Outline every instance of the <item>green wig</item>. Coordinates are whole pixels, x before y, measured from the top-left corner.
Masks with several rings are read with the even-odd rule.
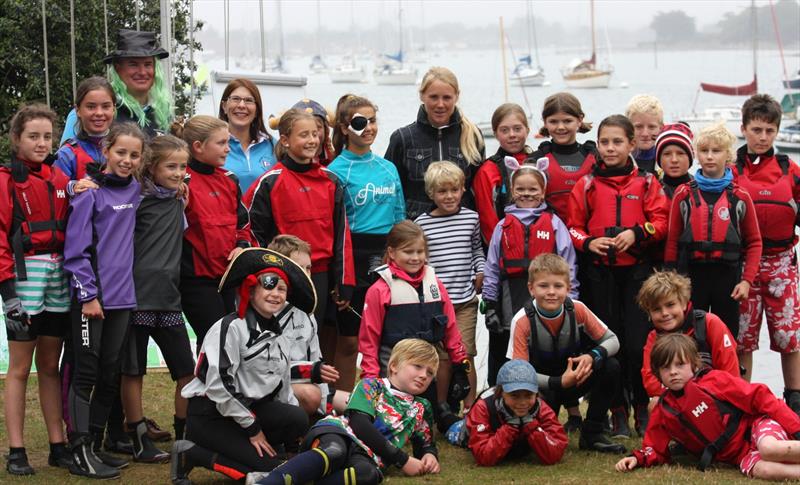
[[[149,104],[153,111],[156,128],[167,131],[173,116],[173,105],[171,93],[167,89],[164,71],[161,63],[156,60],[154,82],[148,94]],[[140,127],[144,128],[148,123],[147,117],[142,106],[128,91],[127,87],[118,74],[113,65],[109,70],[108,78],[117,97],[117,105],[126,107],[138,120]]]

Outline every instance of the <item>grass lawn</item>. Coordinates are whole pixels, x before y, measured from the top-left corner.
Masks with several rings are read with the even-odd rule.
[[[442,439],[438,440],[443,473],[419,478],[405,478],[398,475],[399,471],[393,469],[384,483],[422,483],[471,485],[528,484],[561,483],[570,484],[601,483],[609,485],[624,483],[689,483],[722,484],[749,482],[735,468],[724,466],[702,473],[694,469],[692,465],[661,467],[624,474],[614,472],[613,465],[619,457],[578,451],[577,436],[572,436],[569,447],[561,463],[550,467],[529,464],[521,460],[493,468],[480,468],[475,465],[469,452],[449,445]],[[26,444],[29,458],[37,473],[32,477],[12,477],[0,469],[0,484],[67,484],[88,482],[71,475],[67,471],[47,466],[47,438],[39,408],[35,377],[31,377],[27,401]],[[152,372],[145,380],[145,413],[164,427],[171,430],[173,385],[168,373]],[[122,482],[143,485],[169,483],[169,465],[149,465],[133,463],[122,472]],[[231,483],[222,476],[197,468],[190,476],[196,484]],[[0,445],[4,454],[8,452],[4,419],[0,415]],[[640,444],[640,439],[630,439],[625,444],[629,449]],[[0,388],[4,388],[4,380],[0,380]]]

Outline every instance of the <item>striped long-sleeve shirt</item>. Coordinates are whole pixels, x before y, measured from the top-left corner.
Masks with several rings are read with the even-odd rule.
[[[421,214],[415,221],[423,230],[428,240],[429,253],[428,262],[435,269],[437,277],[441,280],[454,304],[467,302],[476,296],[474,280],[477,273],[484,273],[485,258],[481,243],[479,220],[477,212],[462,207],[455,215],[433,216],[428,212]]]

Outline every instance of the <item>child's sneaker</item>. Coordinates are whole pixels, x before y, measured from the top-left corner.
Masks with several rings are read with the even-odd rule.
[[[581,415],[569,415],[567,420],[564,424],[564,429],[566,433],[570,434],[576,432],[580,430],[583,422]]]
[[[636,432],[638,436],[643,438],[649,422],[649,412],[647,404],[638,404],[634,406],[634,424]]]
[[[20,451],[16,451],[10,452],[6,457],[7,462],[6,467],[7,472],[12,475],[32,475],[36,473],[29,463],[25,449],[23,447]]]
[[[800,391],[794,390],[785,389],[784,394],[784,399],[788,407],[800,417]]]
[[[48,465],[52,467],[69,468],[73,462],[72,454],[68,447],[63,442],[52,446],[48,458]]]
[[[118,468],[107,465],[98,457],[94,454],[91,436],[82,436],[73,442],[73,462],[69,470],[71,474],[96,479],[116,479],[120,477],[120,472]]]
[[[620,407],[611,409],[611,438],[631,438],[631,433],[628,422],[628,415],[626,407]]]

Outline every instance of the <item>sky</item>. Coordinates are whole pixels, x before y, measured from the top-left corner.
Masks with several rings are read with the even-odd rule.
[[[597,26],[611,28],[630,28],[639,23],[648,25],[655,13],[681,9],[695,19],[697,27],[701,29],[720,20],[726,12],[738,13],[750,6],[750,0],[595,0]],[[317,7],[319,3],[321,23],[328,29],[345,31],[351,28],[351,18],[355,19],[354,25],[378,19],[397,19],[398,1],[360,0],[283,0],[282,5],[284,27],[286,31],[313,31],[317,26]],[[403,0],[402,4],[404,24],[409,25],[420,23],[427,25],[445,22],[460,22],[469,27],[484,25],[488,22],[495,23],[500,15],[506,22],[525,15],[525,0],[501,0],[489,1],[467,0]],[[532,2],[535,16],[564,24],[589,25],[590,5],[587,0],[536,0]],[[230,26],[232,31],[238,29],[259,30],[259,0],[228,0],[230,7]],[[194,13],[196,18],[206,21],[208,26],[223,31],[224,0],[194,0]],[[263,0],[265,29],[273,26],[277,11],[276,0]],[[768,5],[768,0],[757,0],[757,6]]]

